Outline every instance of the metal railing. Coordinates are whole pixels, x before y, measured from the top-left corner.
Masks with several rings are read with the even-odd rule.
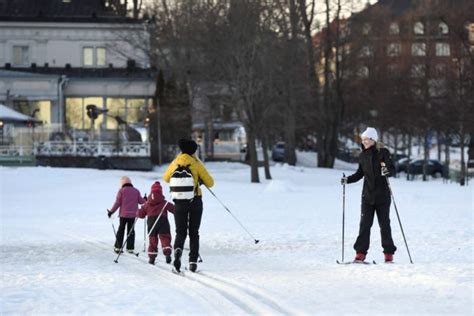
[[[90,157],[105,156],[112,157],[110,156],[131,157],[146,157],[150,156],[150,148],[149,143],[137,142],[122,142],[118,144],[115,142],[103,142],[101,141],[85,142],[48,141],[40,144],[36,144],[35,149],[35,154],[43,156],[75,156]]]

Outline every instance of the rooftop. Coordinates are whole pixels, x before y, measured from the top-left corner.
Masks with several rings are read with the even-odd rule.
[[[118,23],[123,22],[136,23],[141,21],[126,17],[126,6],[119,0],[0,0],[0,21],[25,21],[48,22],[71,22]]]

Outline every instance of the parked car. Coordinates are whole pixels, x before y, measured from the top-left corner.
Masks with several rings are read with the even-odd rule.
[[[285,143],[283,142],[279,142],[275,144],[272,149],[272,159],[277,162],[283,162],[285,158]]]
[[[435,160],[428,160],[427,165],[427,175],[436,176],[442,176],[443,172],[443,166],[439,161]],[[409,169],[409,173],[415,175],[423,174],[423,166],[424,160],[422,159],[418,159],[420,160],[415,160],[411,162],[410,161]]]
[[[396,163],[396,171],[397,173],[404,172],[406,173],[407,171],[407,160],[410,164],[411,160],[412,159],[406,158],[400,158]]]

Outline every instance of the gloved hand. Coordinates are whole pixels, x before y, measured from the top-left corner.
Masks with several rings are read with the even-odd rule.
[[[107,208],[107,215],[110,219],[113,213],[109,210]]]
[[[199,177],[198,182],[199,187],[200,185],[204,184],[202,180],[201,180]]]
[[[382,166],[381,168],[381,172],[382,176],[385,176],[389,175],[390,172],[389,171],[387,167],[386,166]]]
[[[348,183],[348,178],[346,177],[342,177],[341,180],[341,185],[344,185]]]

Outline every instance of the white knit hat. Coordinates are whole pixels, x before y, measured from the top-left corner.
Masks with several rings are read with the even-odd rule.
[[[378,140],[378,134],[375,128],[371,127],[367,127],[367,128],[361,135],[361,137],[367,137],[375,141],[376,143]]]

